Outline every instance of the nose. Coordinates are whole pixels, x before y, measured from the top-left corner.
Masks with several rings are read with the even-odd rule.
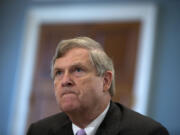
[[[74,82],[72,79],[72,78],[69,72],[65,72],[65,74],[63,76],[61,84],[62,87],[69,87],[73,86]]]

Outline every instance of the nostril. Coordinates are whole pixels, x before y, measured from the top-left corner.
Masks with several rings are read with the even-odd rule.
[[[68,82],[67,85],[70,86],[73,84],[70,82]]]
[[[74,84],[70,81],[67,81],[63,83],[62,84],[63,87],[68,87],[73,85]]]

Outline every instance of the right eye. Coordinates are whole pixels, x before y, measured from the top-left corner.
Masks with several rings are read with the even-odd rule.
[[[59,70],[55,72],[55,77],[58,76],[62,75],[62,71]]]

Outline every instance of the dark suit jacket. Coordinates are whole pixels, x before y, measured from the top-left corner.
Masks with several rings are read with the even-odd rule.
[[[110,107],[103,121],[98,129],[96,133],[96,135],[169,135],[167,130],[160,124],[149,118],[141,115],[125,107],[120,104],[111,102]],[[47,118],[39,121],[31,125],[28,131],[27,135],[73,135],[72,127],[72,123],[69,119],[67,115],[64,113],[60,113],[55,115],[54,115]]]

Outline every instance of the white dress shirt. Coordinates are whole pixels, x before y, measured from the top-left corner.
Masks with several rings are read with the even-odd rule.
[[[96,132],[98,128],[102,122],[107,113],[107,112],[109,108],[110,104],[108,104],[108,105],[104,111],[94,120],[84,129],[87,135],[95,135]],[[80,128],[76,125],[73,123],[72,122],[72,126],[74,135],[76,135],[77,132]]]

